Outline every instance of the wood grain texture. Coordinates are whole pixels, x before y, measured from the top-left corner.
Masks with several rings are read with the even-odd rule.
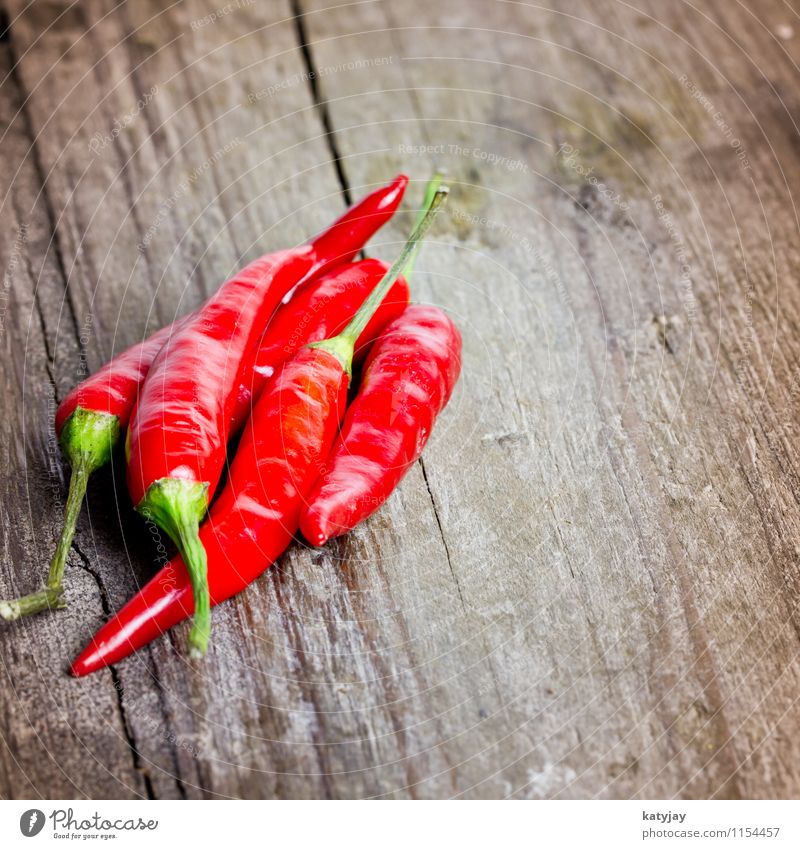
[[[0,178],[3,289],[2,540],[0,597],[36,588],[57,535],[64,482],[51,422],[57,400],[90,368],[198,303],[237,267],[267,249],[301,241],[369,188],[403,169],[414,179],[412,202],[435,163],[448,168],[451,203],[417,266],[415,297],[444,305],[465,333],[464,375],[424,454],[386,505],[360,529],[316,552],[298,543],[250,590],[215,611],[214,647],[200,668],[183,660],[184,627],[111,670],[76,682],[64,673],[68,659],[154,569],[157,544],[131,512],[117,466],[93,484],[69,565],[69,609],[0,630],[0,796],[9,797],[485,798],[796,797],[800,791],[800,610],[797,418],[800,303],[797,211],[800,20],[784,3],[584,2],[365,2],[343,6],[324,0],[239,4],[223,15],[215,3],[8,3],[0,98],[5,168]],[[371,243],[370,252],[389,260],[411,226],[413,202]]]

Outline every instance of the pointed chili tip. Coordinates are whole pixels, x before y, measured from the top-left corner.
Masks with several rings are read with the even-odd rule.
[[[73,662],[70,667],[70,672],[73,677],[82,677],[104,668],[108,665],[106,654],[100,645],[93,639],[83,650]]]
[[[401,172],[388,185],[384,202],[390,204],[396,201],[398,205],[402,197],[409,182],[409,177]]]
[[[315,547],[321,547],[331,538],[332,534],[321,527],[319,516],[312,512],[307,512],[301,519],[300,526],[300,530],[303,536],[309,544]]]
[[[99,664],[92,664],[92,657],[86,657],[86,651],[77,657],[70,666],[70,674],[74,677],[82,677],[89,674],[102,666]]]

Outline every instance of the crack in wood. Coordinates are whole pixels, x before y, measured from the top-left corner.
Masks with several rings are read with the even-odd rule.
[[[51,418],[49,381],[67,389],[59,353],[65,330],[71,358],[88,303],[97,313],[96,337],[105,345],[140,232],[159,198],[142,197],[139,219],[127,216],[132,198],[190,125],[251,93],[219,128],[245,137],[266,125],[293,183],[281,199],[281,221],[321,182],[343,196],[399,163],[398,133],[417,133],[428,145],[458,141],[463,153],[447,157],[464,211],[484,220],[447,251],[448,271],[466,282],[481,268],[476,247],[522,283],[533,273],[523,238],[542,249],[568,290],[523,292],[506,319],[467,291],[440,290],[449,307],[471,326],[470,384],[445,437],[466,453],[426,449],[427,496],[415,478],[358,538],[370,551],[342,544],[343,576],[318,583],[318,555],[295,552],[299,567],[279,602],[254,588],[235,603],[247,615],[266,599],[276,607],[231,636],[230,653],[212,652],[206,666],[215,688],[185,674],[177,661],[181,632],[143,654],[154,680],[133,662],[119,665],[128,729],[103,674],[85,682],[55,680],[72,727],[94,741],[101,698],[110,731],[92,753],[131,795],[145,795],[142,761],[159,796],[335,797],[384,796],[468,796],[634,796],[797,795],[797,747],[785,709],[796,693],[796,578],[797,469],[793,424],[798,289],[785,285],[771,308],[773,243],[784,282],[795,268],[790,192],[747,120],[737,128],[762,180],[765,220],[755,220],[745,180],[703,176],[705,152],[722,162],[725,146],[688,126],[701,148],[690,155],[626,81],[639,79],[678,102],[686,94],[662,88],[638,51],[619,52],[615,33],[592,41],[592,56],[608,62],[605,76],[550,51],[551,78],[526,97],[534,63],[518,61],[533,41],[585,50],[589,35],[546,12],[533,18],[496,3],[489,20],[502,36],[486,39],[487,14],[457,0],[414,8],[423,25],[447,15],[448,29],[407,28],[381,4],[245,6],[190,35],[186,11],[113,2],[102,22],[57,3],[7,5],[41,163],[36,172],[13,82],[7,81],[5,109],[25,173],[7,169],[6,250],[21,210],[34,235],[14,283],[29,328],[9,326],[9,371],[27,379],[24,417],[8,405],[10,469],[27,473],[25,447]],[[626,279],[656,281],[678,255],[665,225],[647,217],[641,235],[586,189],[577,208],[539,181],[552,178],[552,150],[537,149],[550,138],[568,140],[645,214],[659,188],[678,210],[685,189],[707,225],[685,233],[694,303],[687,350],[683,325],[652,326],[654,310],[682,318],[684,294],[676,273],[659,304]],[[102,796],[108,786],[61,726],[40,738],[60,763],[40,763],[24,732],[40,723],[41,686],[27,677],[25,692],[5,694],[0,783],[4,796],[32,787],[68,795],[79,784]],[[170,233],[198,232],[178,258],[186,264],[219,234],[191,211],[194,200],[227,219],[210,180],[149,246],[131,302],[144,305],[153,273],[168,266]],[[129,111],[141,85],[130,74],[142,55],[141,80],[187,80],[163,87],[161,102],[84,173],[90,133]],[[741,66],[734,98],[715,86],[714,97],[729,115],[750,97],[768,133],[786,133],[786,117],[756,74]],[[11,481],[6,488],[12,545],[36,539],[36,499],[47,504],[46,490],[34,486],[21,508]],[[685,184],[620,124],[632,103],[637,126],[650,121],[688,179]],[[476,191],[466,152],[477,145],[529,166],[528,179],[482,163],[492,189]],[[90,553],[113,604],[131,587],[130,576],[112,567],[118,544],[99,540]],[[485,368],[521,354],[513,335],[535,311],[564,333],[526,344],[525,368]],[[621,11],[614,27],[644,49],[658,45],[653,22]],[[166,738],[198,729],[204,717],[208,755],[194,765]],[[739,15],[738,24],[766,74],[785,85],[789,77]],[[59,654],[59,629],[37,621],[24,651]],[[116,171],[162,116],[165,130],[120,179]],[[272,198],[235,230],[244,245],[258,237]],[[700,83],[704,66],[675,39],[675,61]],[[594,263],[588,278],[570,237],[576,216],[587,226],[579,241]],[[231,262],[235,245],[228,237],[197,273]],[[749,269],[740,287],[706,259],[710,245],[722,265]],[[550,513],[527,509],[533,484],[552,498]],[[261,183],[270,170],[249,145],[241,152]],[[230,186],[241,174],[241,161],[219,167],[219,184]],[[571,393],[546,396],[535,387],[540,373]],[[473,414],[497,431],[473,446]],[[629,158],[653,186],[626,185]],[[201,121],[199,144],[214,148],[216,124]],[[800,147],[775,151],[790,175]],[[708,56],[718,44],[698,26],[696,39]],[[564,548],[573,583],[547,549]],[[264,103],[267,79],[280,82],[280,99]],[[341,59],[359,59],[347,73],[323,73]],[[145,720],[168,717],[166,734],[152,734]],[[84,578],[81,589],[97,616],[94,584]],[[46,174],[51,226],[37,191]],[[448,559],[448,572],[428,510],[429,498]],[[686,19],[666,6],[658,14],[667,25]],[[61,266],[50,253],[50,233],[60,236]],[[166,779],[180,761],[186,790]],[[70,642],[80,638],[80,615],[67,622]],[[604,8],[582,3],[588,27]],[[125,730],[143,751],[135,769]],[[662,353],[689,360],[683,376]],[[9,664],[19,663],[17,642],[7,640]],[[101,286],[91,284],[100,268],[111,269]],[[527,229],[531,211],[548,225]],[[164,282],[169,294],[182,297],[175,279]],[[200,91],[197,119],[186,102]],[[513,295],[499,278],[497,298]],[[464,599],[452,592],[457,569]],[[512,221],[515,238],[495,227]],[[170,46],[178,33],[184,56]]]
[[[82,352],[83,346],[79,337],[76,309],[69,292],[67,266],[59,240],[58,231],[58,217],[48,190],[45,167],[37,143],[33,120],[27,105],[28,96],[18,71],[18,62],[5,10],[0,10],[0,27],[3,31],[0,41],[5,43],[9,56],[9,78],[16,91],[24,132],[29,141],[32,166],[40,187],[39,195],[42,199],[56,265],[63,285],[64,297],[72,323],[73,331]],[[112,666],[110,670],[122,730],[131,753],[134,772],[142,777],[147,799],[155,799],[156,795],[149,775],[143,765],[123,703],[122,688],[117,670]],[[30,257],[26,252],[25,261],[27,274],[34,288],[33,304],[41,331],[46,357],[45,368],[50,381],[56,405],[61,401],[55,374],[55,353],[50,344],[46,318]],[[97,571],[92,567],[89,559],[74,541],[71,547],[80,558],[76,566],[93,578],[97,586],[102,609],[106,617],[110,616],[111,608],[107,592]]]
[[[322,95],[319,89],[313,58],[304,21],[305,12],[303,11],[299,0],[290,0],[290,2],[297,39],[306,69],[306,75],[313,100],[325,132],[325,140],[331,155],[343,196],[348,206],[352,205],[351,190],[342,165],[342,157],[335,138],[328,102]]]
[[[56,264],[63,283],[64,295],[72,321],[75,334],[80,346],[77,313],[69,292],[66,264],[58,238],[56,213],[47,188],[46,174],[37,143],[32,118],[27,104],[28,96],[18,71],[18,61],[9,25],[5,28],[3,41],[7,43],[10,67],[9,76],[10,81],[15,90],[24,129],[30,143],[31,159],[40,188],[39,194],[43,199]],[[42,304],[29,257],[26,252],[26,265],[31,281],[34,286],[34,301],[42,330],[46,356],[50,367],[55,365],[55,353],[50,346]],[[53,380],[54,390],[57,389]]]
[[[166,729],[171,729],[171,724],[169,720],[169,713],[166,701],[166,695],[160,678],[156,671],[151,671],[151,676],[157,695],[160,710],[163,717]],[[174,772],[172,776],[179,794],[182,799],[187,799],[188,796],[179,761],[177,755],[177,748],[173,745],[170,749]],[[152,659],[152,653],[148,650],[149,655]]]
[[[436,503],[435,498],[430,485],[424,460],[420,456],[419,463],[422,474],[431,503],[433,512],[442,542],[446,557],[447,563],[455,584],[462,607],[466,612],[467,608],[462,592],[459,581],[453,566],[451,557]]]
[[[3,31],[0,41],[7,44],[10,68],[9,78],[16,91],[25,134],[29,140],[32,164],[39,184],[57,268],[61,279],[74,334],[78,342],[80,352],[85,350],[79,332],[76,308],[69,292],[67,266],[58,237],[58,218],[47,185],[45,167],[37,143],[33,120],[27,105],[28,95],[19,74],[17,58],[9,25],[4,10],[0,10],[0,27]],[[111,665],[110,670],[122,730],[131,753],[134,772],[142,777],[147,799],[158,799],[147,768],[143,763],[123,701],[122,686],[117,668]],[[55,353],[50,344],[46,318],[30,257],[26,251],[25,257],[26,269],[34,289],[33,301],[45,348],[46,360],[45,367],[51,384],[56,406],[61,399],[55,374]],[[77,567],[91,576],[97,585],[101,606],[105,616],[109,617],[112,611],[108,593],[99,574],[91,564],[89,558],[73,540],[72,548],[78,556]],[[171,747],[171,754],[175,768],[174,780],[181,798],[188,798],[174,747]],[[165,724],[170,724],[159,681],[159,704]],[[132,188],[125,180],[125,185],[132,201]],[[21,221],[25,218],[16,210]]]
[[[145,789],[146,799],[157,799],[147,768],[143,766],[143,760],[136,743],[135,737],[128,717],[123,698],[124,689],[122,685],[118,671],[115,665],[109,665],[109,670],[116,697],[117,708],[126,742],[131,752],[132,762],[134,772],[142,777]],[[92,566],[88,558],[81,550],[77,542],[73,541],[72,548],[77,554],[80,561],[76,566],[93,578],[97,585],[103,612],[106,618],[111,617],[111,607],[107,591],[99,574]]]

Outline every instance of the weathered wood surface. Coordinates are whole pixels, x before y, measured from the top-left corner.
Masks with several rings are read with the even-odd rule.
[[[81,374],[196,304],[237,266],[271,247],[297,242],[373,185],[402,169],[421,182],[436,162],[446,165],[454,189],[450,207],[418,267],[416,297],[445,305],[465,332],[464,376],[423,457],[387,505],[365,526],[316,554],[297,544],[246,593],[215,611],[215,647],[199,669],[184,662],[183,628],[108,672],[72,681],[65,662],[154,569],[155,544],[131,512],[117,468],[95,480],[69,563],[68,610],[0,629],[0,794],[4,797],[796,797],[800,791],[800,592],[797,421],[800,300],[797,209],[800,19],[785,3],[559,2],[553,10],[520,2],[361,3],[337,7],[328,2],[217,3],[7,2],[0,89],[3,414],[0,597],[35,589],[56,539],[65,484],[51,423],[55,405]],[[391,258],[410,224],[407,212],[377,237],[370,251]]]

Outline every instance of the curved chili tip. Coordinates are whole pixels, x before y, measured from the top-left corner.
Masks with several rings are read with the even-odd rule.
[[[177,555],[169,566],[163,568],[119,611],[101,627],[73,662],[70,669],[72,675],[78,677],[84,676],[120,661],[156,638],[179,622],[192,615],[194,608],[191,588],[187,577],[176,584],[175,574],[171,570],[175,568],[185,569]]]
[[[325,266],[350,261],[373,235],[386,223],[390,220],[400,206],[409,180],[405,174],[399,174],[389,183],[375,190],[351,206],[327,229],[313,239],[311,243]]]
[[[400,203],[409,181],[409,177],[401,172],[384,188],[375,193],[378,201],[375,211],[381,211],[396,210]]]
[[[345,532],[346,529],[337,530],[328,519],[312,506],[311,508],[301,515],[300,530],[304,539],[313,547],[320,547],[325,544],[332,538]]]
[[[101,662],[94,662],[92,655],[84,653],[73,662],[70,667],[70,674],[75,677],[81,677],[89,674],[105,665]]]
[[[107,666],[112,662],[108,658],[108,653],[106,648],[93,639],[82,651],[78,657],[73,661],[70,667],[70,672],[73,677],[82,677]]]

